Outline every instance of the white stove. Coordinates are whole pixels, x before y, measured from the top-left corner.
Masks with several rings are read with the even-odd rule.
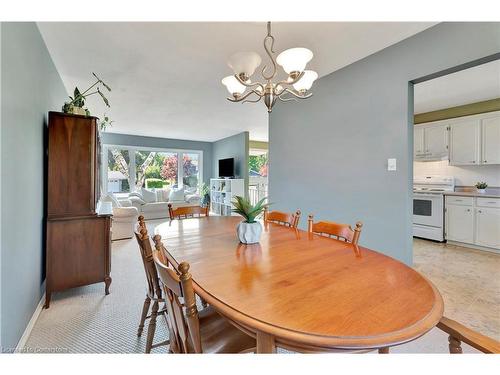
[[[440,176],[435,175],[431,176],[417,176],[414,178],[413,193],[413,236],[444,242],[444,197],[443,193],[447,191],[454,191],[455,187],[455,181],[453,176]]]

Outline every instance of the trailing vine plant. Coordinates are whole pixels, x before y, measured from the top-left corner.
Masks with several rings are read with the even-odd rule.
[[[96,78],[96,82],[82,92],[76,86],[74,90],[73,97],[69,95],[70,101],[65,103],[64,104],[62,109],[64,113],[72,113],[83,114],[81,110],[83,110],[86,116],[90,116],[90,112],[88,108],[84,108],[85,101],[89,96],[97,94],[101,97],[105,105],[109,108],[110,106],[109,102],[105,95],[103,94],[102,89],[103,87],[109,91],[107,92],[111,92],[111,88],[101,79],[94,73],[91,74]],[[112,122],[106,114],[105,114],[99,122],[100,130],[104,131],[108,126],[111,126]]]

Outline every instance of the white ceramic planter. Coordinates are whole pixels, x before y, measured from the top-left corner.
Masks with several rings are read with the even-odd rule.
[[[477,192],[483,194],[486,192],[486,189],[477,189]]]
[[[262,227],[260,222],[251,223],[247,223],[242,221],[237,225],[237,231],[238,237],[241,243],[246,244],[251,244],[258,243],[260,239],[262,231]]]

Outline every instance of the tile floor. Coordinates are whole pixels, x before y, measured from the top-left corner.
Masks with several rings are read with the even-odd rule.
[[[445,307],[445,316],[461,322],[466,322],[469,327],[493,338],[500,340],[500,254],[492,253],[451,245],[436,243],[424,240],[414,239],[414,267],[434,283],[443,296]]]

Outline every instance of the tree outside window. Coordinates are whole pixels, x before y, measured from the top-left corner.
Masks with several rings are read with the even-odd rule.
[[[163,180],[167,181],[171,185],[178,184],[178,157],[176,153],[168,156],[164,158],[161,168],[160,175]]]
[[[187,187],[198,188],[200,173],[199,163],[201,159],[199,153],[194,153],[147,151],[128,149],[108,148],[108,192],[123,193],[141,189],[142,188],[163,188],[167,186],[178,186],[180,176],[182,176],[182,183]],[[179,157],[182,156],[182,171],[179,171]]]
[[[268,175],[268,157],[267,152],[266,154],[256,155],[250,155],[249,158],[249,169],[250,173],[254,175],[258,175],[262,177],[267,177]]]
[[[136,151],[135,154],[136,182],[135,186],[137,191],[143,187],[147,187],[145,183],[148,176],[147,172],[149,168],[153,167],[155,162],[155,158],[158,152],[144,151]]]
[[[108,192],[117,193],[130,192],[129,162],[130,161],[129,154],[128,150],[123,149],[111,148],[108,151],[108,182],[107,184],[108,188]]]
[[[192,154],[184,153],[183,156],[183,185],[187,187],[193,188],[197,188],[199,184],[199,154]]]

